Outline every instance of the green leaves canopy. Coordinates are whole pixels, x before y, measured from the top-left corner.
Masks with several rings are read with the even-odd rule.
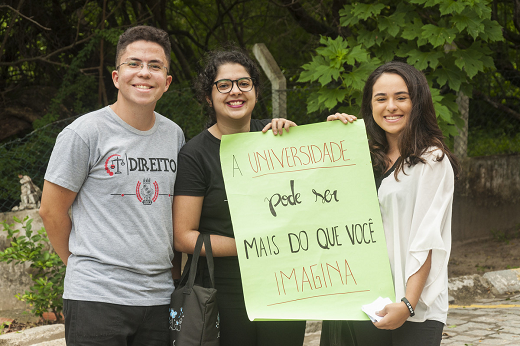
[[[299,82],[317,82],[320,87],[319,91],[308,99],[308,112],[334,110],[358,114],[361,102],[361,92],[367,77],[379,64],[394,60],[405,61],[425,73],[431,88],[439,125],[447,137],[457,135],[456,126],[462,126],[455,100],[455,93],[461,91],[467,95],[471,95],[470,79],[486,68],[494,67],[491,49],[487,48],[489,43],[503,40],[500,25],[491,19],[490,4],[485,0],[449,1],[443,0],[412,0],[408,1],[385,1],[375,4],[369,1],[346,5],[339,13],[341,17],[340,24],[347,28],[348,35],[340,36],[334,39],[322,37],[320,42],[323,46],[315,50],[316,54],[310,63],[303,65],[304,70],[300,76]]]

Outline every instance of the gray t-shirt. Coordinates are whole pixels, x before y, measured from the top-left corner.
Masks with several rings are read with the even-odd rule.
[[[109,106],[80,117],[59,134],[44,178],[48,181],[78,193],[72,207],[72,228],[69,241],[69,249],[72,254],[69,258],[66,273],[64,298],[68,299],[111,303],[120,305],[147,306],[168,304],[174,287],[170,271],[173,251],[172,202],[177,169],[177,154],[186,141],[179,125],[156,113],[154,127],[147,131],[140,131],[127,124],[114,113]]]

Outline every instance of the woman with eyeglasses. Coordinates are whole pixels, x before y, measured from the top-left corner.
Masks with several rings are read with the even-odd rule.
[[[204,66],[196,81],[196,88],[199,100],[207,106],[210,119],[209,128],[193,138],[184,146],[179,154],[178,167],[173,210],[174,226],[174,240],[176,250],[189,254],[193,253],[199,233],[210,233],[215,269],[215,282],[220,318],[220,346],[243,346],[267,345],[302,346],[306,321],[277,322],[273,321],[253,322],[249,321],[245,307],[239,269],[236,246],[220,163],[219,150],[222,135],[254,131],[266,131],[271,127],[274,134],[282,134],[283,129],[288,130],[294,123],[285,119],[261,120],[252,119],[251,115],[258,98],[259,71],[254,62],[245,54],[238,50],[209,52],[206,56]],[[210,279],[206,267],[206,261],[203,257],[199,262],[198,266],[203,268],[204,280]]]

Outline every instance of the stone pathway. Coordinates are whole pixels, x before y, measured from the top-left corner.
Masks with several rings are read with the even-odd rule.
[[[442,345],[463,346],[490,345],[520,345],[520,294],[499,298],[483,300],[467,306],[462,306],[454,305],[450,307],[447,324],[444,330]]]
[[[500,345],[513,346],[520,346],[520,294],[514,295],[504,295],[499,298],[489,299],[483,299],[473,304],[465,306],[461,305],[450,305],[448,316],[447,324],[444,329],[443,338],[441,345],[460,346],[496,346]],[[319,346],[320,330],[316,331],[307,333],[304,342],[304,346]]]

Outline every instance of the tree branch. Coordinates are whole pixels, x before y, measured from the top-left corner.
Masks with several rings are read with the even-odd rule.
[[[517,30],[520,32],[520,0],[514,0],[514,11],[513,22]]]
[[[79,35],[80,25],[82,17],[83,15],[84,17],[84,12],[86,7],[88,3],[88,0],[85,0],[85,3],[80,14],[78,14],[78,19],[76,27],[76,31],[75,42],[78,39]]]
[[[166,31],[169,33],[167,34],[175,36],[179,35],[184,36],[190,40],[194,45],[201,49],[202,49],[206,48],[196,40],[196,38],[191,35],[188,31],[174,28]]]
[[[484,100],[492,106],[498,110],[513,117],[514,118],[520,121],[520,113],[517,112],[506,106],[505,106],[498,102],[491,99],[489,96],[478,91],[474,91],[474,96],[476,96]]]
[[[183,51],[175,40],[171,40],[171,42],[172,50],[181,66],[180,71],[186,79],[188,81],[191,77],[191,69],[189,64],[183,53]],[[172,70],[171,67],[170,70]]]
[[[51,61],[49,58],[57,54],[72,48],[79,44],[89,41],[96,34],[92,34],[80,40],[76,41],[69,45],[61,48],[44,56],[40,56],[36,57],[22,59],[12,62],[0,62],[0,66],[10,66],[17,65],[21,63],[35,61],[42,61],[44,62],[67,67],[68,65],[61,63]],[[115,13],[115,12],[121,5],[124,0],[119,0],[116,6],[111,12],[106,15],[105,19],[107,19]],[[1,50],[0,48],[0,58],[3,51],[3,45]],[[97,28],[101,28],[101,23],[97,24]],[[151,17],[147,17],[142,21],[144,21]],[[139,20],[136,24],[140,24]],[[21,0],[22,4],[24,0]]]
[[[209,41],[211,37],[211,36],[215,35],[215,32],[217,28],[221,26],[224,22],[223,18],[230,13],[233,8],[239,4],[243,2],[247,2],[248,1],[235,0],[230,6],[226,8],[224,3],[222,1],[222,6],[224,10],[221,14],[220,9],[220,8],[217,2],[217,5],[218,13],[216,22],[210,30],[209,30],[205,40],[204,48],[207,52],[209,45]]]
[[[331,27],[323,23],[318,21],[309,15],[304,8],[300,5],[298,0],[278,0],[282,3],[282,7],[285,7],[300,26],[306,31],[311,34],[328,36],[334,39],[339,35],[338,31]]]
[[[19,6],[18,10],[8,5],[0,5],[0,8],[8,8],[14,12],[18,15],[32,22],[44,30],[50,31],[53,29],[45,27],[32,19],[22,14],[19,10],[21,6],[21,5],[24,1],[25,0],[21,0]]]
[[[239,46],[243,48],[245,47],[243,37],[243,33],[239,26],[236,22],[233,16],[231,11],[230,10],[227,14],[227,15],[229,18],[233,28],[235,30],[235,34],[239,43]]]
[[[100,64],[98,72],[99,76],[98,85],[98,104],[105,106],[109,105],[108,104],[107,96],[103,77],[104,55],[104,39],[101,37],[99,51],[100,60]],[[103,0],[103,5],[101,25],[101,30],[105,30],[106,10],[107,0]]]
[[[5,33],[4,38],[0,47],[0,61],[1,59],[3,54],[4,48],[7,42],[10,32],[13,27],[16,20],[17,16],[19,13],[20,12],[15,10],[15,12],[16,14],[12,16],[11,20],[7,28]],[[21,7],[24,1],[25,0],[20,0],[19,4],[18,5],[18,9],[19,11]]]
[[[515,45],[519,45],[520,43],[520,35],[510,31],[505,28],[502,29],[504,38]]]
[[[52,62],[47,59],[59,53],[74,47],[77,45],[87,41],[91,39],[95,34],[91,34],[91,35],[79,41],[75,42],[69,46],[63,47],[45,56],[34,57],[30,58],[22,59],[12,62],[0,62],[0,66],[8,66],[17,65],[24,62],[38,61],[39,60],[51,63],[52,63],[54,62]],[[58,63],[54,63],[55,64],[60,64]]]
[[[507,52],[503,47],[503,45],[499,43],[495,49],[495,58],[493,59],[497,70],[502,76],[506,80],[515,86],[520,88],[520,73],[511,62],[509,59]]]

